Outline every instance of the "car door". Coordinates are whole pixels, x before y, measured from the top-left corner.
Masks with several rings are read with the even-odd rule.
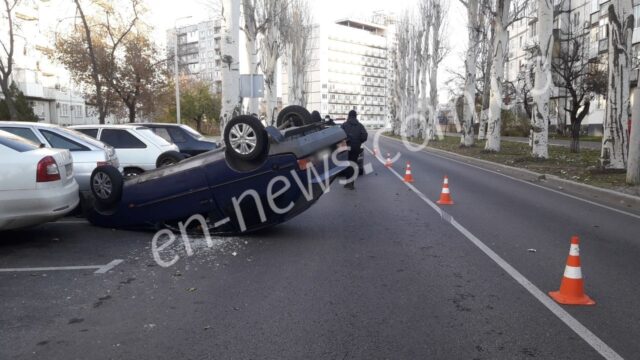
[[[155,169],[155,158],[152,159],[147,153],[147,145],[141,140],[136,137],[127,130],[123,129],[102,129],[99,135],[99,139],[103,142],[115,148],[122,167],[127,168],[135,167],[146,171]]]

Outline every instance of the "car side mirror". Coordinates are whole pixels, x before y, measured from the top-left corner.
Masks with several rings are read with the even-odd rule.
[[[45,148],[46,148],[46,145],[44,143],[40,143],[39,147],[40,149]]]

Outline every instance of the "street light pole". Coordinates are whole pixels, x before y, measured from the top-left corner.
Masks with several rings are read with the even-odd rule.
[[[176,102],[176,114],[177,124],[181,124],[180,88],[179,79],[179,66],[178,47],[179,37],[177,28],[177,24],[179,20],[188,19],[193,17],[191,16],[185,16],[187,17],[182,17],[175,20],[174,25],[175,38],[174,51],[174,67]]]

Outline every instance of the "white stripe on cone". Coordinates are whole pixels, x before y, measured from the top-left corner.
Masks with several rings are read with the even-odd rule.
[[[575,244],[572,244],[570,250],[570,256],[579,256],[580,254],[579,245]]]
[[[448,186],[449,182],[448,178],[445,178],[444,183],[445,184],[447,184]]]
[[[443,188],[442,191],[442,193],[446,194],[450,194],[450,192],[449,188]]]
[[[578,267],[566,266],[565,270],[564,277],[570,279],[578,280],[582,279],[582,276],[581,267]]]

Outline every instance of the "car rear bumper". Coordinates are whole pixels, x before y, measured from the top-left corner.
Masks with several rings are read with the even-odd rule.
[[[28,227],[56,220],[64,216],[74,210],[79,203],[79,185],[74,181],[62,188],[19,191],[13,191],[3,196],[2,207],[0,210],[0,230],[11,230]]]

